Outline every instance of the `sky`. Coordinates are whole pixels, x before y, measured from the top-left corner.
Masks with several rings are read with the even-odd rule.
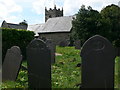
[[[45,7],[47,7],[47,9],[52,8],[54,8],[54,5],[56,5],[58,9],[59,7],[61,10],[63,6],[64,12],[63,11],[64,15],[64,16],[68,16],[76,14],[79,10],[81,6],[81,5],[90,6],[95,10],[101,11],[105,6],[113,4],[118,5],[118,3],[120,0],[0,0],[0,26],[3,21],[4,20],[9,23],[13,23],[18,24],[18,23],[24,21],[22,20],[26,20],[29,25],[34,24],[46,23],[45,22]]]

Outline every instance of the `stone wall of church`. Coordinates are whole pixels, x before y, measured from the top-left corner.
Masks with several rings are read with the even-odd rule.
[[[45,22],[50,18],[56,17],[60,17],[63,16],[63,7],[62,10],[56,8],[56,5],[53,10],[51,7],[48,11],[46,7],[45,10]]]
[[[70,33],[49,33],[47,34],[39,34],[39,38],[43,38],[52,40],[56,45],[59,45],[61,42],[66,41],[64,42],[69,43],[70,35]]]

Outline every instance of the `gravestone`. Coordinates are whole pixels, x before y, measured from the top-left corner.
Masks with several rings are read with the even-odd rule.
[[[7,51],[4,62],[2,68],[2,81],[10,80],[11,81],[15,81],[16,79],[21,65],[22,57],[20,49],[18,46],[14,46],[9,49]]]
[[[80,40],[75,40],[75,49],[81,49],[81,44]]]
[[[50,59],[51,61],[51,56],[50,51],[46,45],[45,42],[39,39],[35,39],[31,41],[27,48],[27,55],[28,71],[28,82],[29,88],[33,89],[36,88],[51,88],[51,63]]]
[[[53,40],[47,39],[46,42],[46,44],[49,48],[51,52],[51,64],[54,64],[55,62],[55,57],[56,45],[51,41]]]
[[[115,50],[110,42],[105,38],[101,36],[97,35],[96,35],[92,37],[87,40],[84,44],[81,51],[82,65],[82,84],[81,88],[103,88],[105,89],[112,88],[113,90],[114,86],[114,64],[115,54]]]

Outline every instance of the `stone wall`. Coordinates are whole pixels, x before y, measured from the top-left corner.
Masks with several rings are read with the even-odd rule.
[[[59,7],[59,9],[56,8],[56,5],[53,10],[51,7],[48,11],[46,7],[45,10],[45,22],[50,18],[56,17],[60,17],[63,16],[63,8],[61,11]]]
[[[57,45],[59,45],[61,41],[65,41],[70,39],[70,33],[49,33],[47,34],[39,34],[39,38],[43,38],[50,39]]]

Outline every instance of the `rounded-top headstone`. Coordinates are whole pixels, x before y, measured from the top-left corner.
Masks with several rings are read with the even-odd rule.
[[[28,65],[27,63],[28,67],[28,82],[29,88],[33,89],[40,88],[51,88],[51,58],[50,49],[47,47],[45,42],[40,39],[35,39],[31,41],[27,48],[27,61]]]
[[[115,57],[115,48],[114,50],[112,43],[111,45],[110,41],[103,37],[99,35],[96,35],[92,37],[87,40],[83,45],[82,49],[81,50],[81,54],[80,54],[82,57],[86,55],[86,54],[90,54],[90,52],[95,51],[95,52],[104,51],[104,53],[109,54],[113,54],[111,56]]]
[[[42,49],[46,48],[46,45],[44,41],[42,40],[37,38],[37,39],[32,40],[27,47],[28,48],[38,48]]]
[[[80,53],[82,60],[82,74],[81,78],[82,76],[81,82],[82,80],[82,87],[80,88],[114,88],[114,64],[115,54],[115,50],[110,42],[105,38],[99,35],[96,35],[92,37],[87,40],[84,44],[81,50],[81,55]]]
[[[21,51],[19,47],[18,46],[14,46],[9,49],[7,51],[4,62],[2,68],[2,81],[7,81],[8,80],[15,81],[17,77],[20,67],[22,59]]]

